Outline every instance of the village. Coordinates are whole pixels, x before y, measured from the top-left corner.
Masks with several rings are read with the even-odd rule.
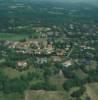
[[[95,39],[89,40],[89,37],[90,33],[83,35],[81,35],[83,33],[77,33],[75,34],[79,34],[80,38],[80,39],[76,37],[71,37],[74,36],[74,32],[68,32],[67,34],[60,31],[60,30],[57,26],[53,26],[53,29],[52,29],[48,27],[37,27],[33,28],[37,35],[36,37],[30,36],[26,38],[28,39],[24,39],[20,41],[13,41],[9,40],[3,41],[0,42],[0,45],[4,45],[7,48],[12,51],[12,50],[18,55],[22,54],[22,56],[27,55],[31,55],[32,57],[34,56],[35,61],[34,59],[33,63],[43,64],[44,63],[48,63],[50,60],[50,63],[61,63],[62,66],[68,67],[73,65],[77,63],[80,63],[78,62],[82,60],[81,59],[86,62],[88,62],[87,59],[91,59],[90,62],[95,57],[94,53],[96,53],[96,48],[93,44],[97,43]],[[24,60],[16,60],[16,69],[25,69],[26,67],[30,65],[25,59],[28,59],[26,58],[22,59]],[[6,56],[8,57],[6,49],[5,51],[3,50],[1,55]],[[69,31],[70,29],[72,30],[74,29],[74,25],[72,24],[69,25]],[[96,39],[97,34],[97,30],[95,34],[93,34]],[[11,62],[13,61],[12,59]],[[85,38],[85,42],[84,40]],[[4,53],[6,54],[3,54]]]

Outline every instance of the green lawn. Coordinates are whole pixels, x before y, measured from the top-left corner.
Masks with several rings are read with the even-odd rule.
[[[31,37],[31,34],[17,34],[5,33],[0,33],[0,40],[9,40],[16,41],[24,39],[27,39],[30,35]],[[32,33],[32,37],[33,36],[38,36],[38,33]]]
[[[0,33],[0,40],[15,40],[13,41],[18,40],[20,40],[26,38],[27,38],[28,35],[26,34],[14,34],[4,33]]]

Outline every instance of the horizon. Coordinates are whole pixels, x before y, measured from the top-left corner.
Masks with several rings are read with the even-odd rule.
[[[98,0],[21,0],[24,1],[29,1],[27,2],[31,1],[34,2],[32,1],[41,2],[56,2],[54,3],[59,2],[60,2],[63,3],[61,2],[66,3],[82,3],[89,4],[95,6],[98,6],[97,4],[98,2]],[[13,0],[16,1],[22,1],[20,0]]]

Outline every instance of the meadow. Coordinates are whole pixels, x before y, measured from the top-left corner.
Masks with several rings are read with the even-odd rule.
[[[0,33],[0,40],[7,40],[14,41],[18,41],[32,37],[38,36],[38,33],[26,34],[18,34],[6,33]]]

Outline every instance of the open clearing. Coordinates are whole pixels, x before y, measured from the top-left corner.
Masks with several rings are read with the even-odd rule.
[[[90,96],[91,100],[98,100],[98,83],[93,83],[91,84],[87,84],[86,86],[87,90],[87,94]]]
[[[1,66],[0,71],[1,71],[10,78],[16,78],[21,76],[22,75],[27,75],[28,72],[35,72],[40,74],[41,76],[42,72],[41,73],[40,69],[37,69],[31,66],[30,65],[29,69],[22,71],[22,72],[12,68],[8,67],[4,67],[2,68]]]
[[[25,95],[25,100],[69,100],[68,96],[67,95],[64,91],[46,91],[40,90],[38,91],[27,91]]]
[[[67,95],[64,91],[47,91],[40,90],[36,91],[26,91],[25,93],[25,97],[23,94],[15,93],[3,94],[5,93],[0,92],[0,100],[70,100]]]
[[[0,93],[0,100],[24,100],[24,95],[22,95],[18,93],[10,93],[12,94],[8,93],[10,94],[5,94],[1,92]]]

